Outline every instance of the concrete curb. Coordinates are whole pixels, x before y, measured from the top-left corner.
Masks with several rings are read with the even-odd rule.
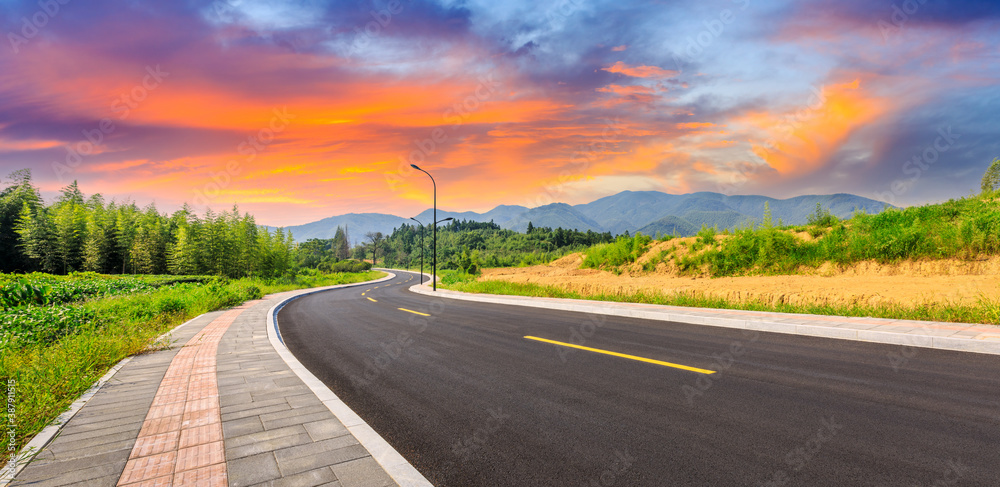
[[[100,390],[103,386],[113,378],[116,373],[132,360],[132,355],[121,360],[89,388],[61,414],[38,433],[15,455],[16,460],[8,461],[2,470],[3,474],[0,478],[0,487],[6,487],[34,458],[40,452],[58,435],[64,425],[68,423]],[[206,314],[201,314],[177,326],[158,337],[157,342]]]
[[[301,297],[329,290],[369,285],[395,278],[395,274],[387,270],[381,270],[388,273],[387,277],[378,280],[316,289],[287,298],[274,305],[267,313],[267,331],[269,340],[277,353],[294,372],[311,390],[372,456],[393,480],[402,487],[432,487],[432,484],[386,441],[331,390],[300,363],[291,353],[281,340],[276,317],[281,308],[288,303]]]
[[[887,323],[902,323],[925,333],[868,330],[848,327],[860,319],[847,317],[825,317],[829,322],[844,324],[848,326],[824,326],[816,321],[818,315],[784,314],[765,312],[714,309],[598,301],[585,301],[562,298],[548,298],[467,293],[448,290],[431,291],[426,284],[418,284],[410,287],[411,292],[435,297],[496,304],[530,307],[624,317],[771,332],[925,348],[1000,355],[1000,327],[996,327],[996,332],[980,333],[973,336],[943,336],[933,331],[942,330],[936,322],[872,319],[867,320]],[[954,331],[980,331],[975,328],[990,325],[966,325],[964,329]],[[961,324],[948,324],[955,327]]]

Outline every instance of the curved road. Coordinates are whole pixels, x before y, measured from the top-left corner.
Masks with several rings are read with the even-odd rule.
[[[771,485],[845,486],[850,485],[1000,485],[1000,357],[848,341],[441,299],[409,292],[418,275],[395,270],[397,278],[377,285],[322,292],[295,300],[279,311],[280,334],[293,354],[436,486],[552,485],[682,486]],[[584,350],[524,337],[585,346]]]

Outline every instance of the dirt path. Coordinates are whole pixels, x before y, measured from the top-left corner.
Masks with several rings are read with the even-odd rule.
[[[883,265],[873,262],[863,262],[845,269],[838,269],[829,264],[801,275],[719,278],[680,276],[670,265],[660,263],[655,272],[642,273],[634,266],[633,271],[617,275],[611,272],[579,268],[582,258],[581,254],[573,254],[546,265],[521,268],[483,269],[483,279],[498,280],[554,286],[584,294],[648,292],[668,293],[677,292],[695,292],[736,301],[758,300],[770,303],[806,304],[871,305],[892,303],[910,306],[930,303],[977,304],[982,297],[994,300],[1000,299],[1000,257],[977,261],[945,260],[908,262],[892,265]],[[664,244],[657,244],[646,256],[659,252]]]

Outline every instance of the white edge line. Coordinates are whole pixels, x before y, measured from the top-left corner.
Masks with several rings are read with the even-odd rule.
[[[634,318],[759,331],[893,345],[900,345],[941,350],[1000,355],[1000,342],[952,337],[937,337],[929,335],[912,335],[893,332],[891,337],[887,333],[879,334],[864,330],[797,323],[781,323],[765,319],[723,318],[688,315],[683,313],[711,312],[711,309],[674,307],[656,309],[651,305],[634,306],[635,303],[625,303],[601,301],[469,293],[449,290],[432,291],[428,283],[412,285],[409,290],[415,293],[441,298],[506,305]],[[789,319],[796,319],[793,314]]]
[[[0,487],[4,487],[14,480],[18,474],[29,464],[38,453],[52,441],[65,424],[74,417],[119,370],[132,360],[133,356],[128,356],[117,363],[103,376],[89,388],[61,414],[38,433],[15,455],[16,460],[11,460],[6,463],[3,469],[3,475],[0,479]],[[158,337],[156,341],[159,341],[204,315],[203,313],[177,326]]]
[[[367,285],[395,278],[395,274],[385,269],[380,269],[388,274],[386,278],[367,282],[319,288],[289,297],[274,305],[267,313],[267,331],[269,340],[276,351],[284,361],[364,447],[393,480],[401,487],[434,487],[428,480],[331,390],[300,363],[279,338],[276,316],[278,311],[286,304],[298,298],[319,292],[350,287]]]

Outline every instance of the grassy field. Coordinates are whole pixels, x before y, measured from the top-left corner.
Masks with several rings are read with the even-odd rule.
[[[624,294],[604,294],[582,295],[552,286],[491,280],[478,282],[474,276],[452,273],[443,277],[441,287],[462,292],[505,295],[562,298],[632,303],[645,303],[677,306],[809,314],[858,317],[867,317],[947,322],[1000,324],[1000,300],[982,299],[978,306],[954,305],[944,303],[910,307],[895,305],[873,306],[832,306],[775,304],[758,302],[734,302],[724,299],[692,293],[665,294],[640,292]]]
[[[381,271],[356,273],[307,274],[288,279],[222,279],[206,277],[148,276],[107,276],[90,273],[56,276],[46,274],[0,275],[0,353],[0,381],[8,385],[8,395],[14,399],[15,448],[19,448],[56,417],[110,368],[123,358],[169,344],[155,342],[156,338],[177,325],[203,313],[226,308],[273,293],[297,289],[366,281],[385,276]],[[5,434],[0,449],[7,452],[11,439]],[[0,420],[7,425],[11,413],[5,407]]]

